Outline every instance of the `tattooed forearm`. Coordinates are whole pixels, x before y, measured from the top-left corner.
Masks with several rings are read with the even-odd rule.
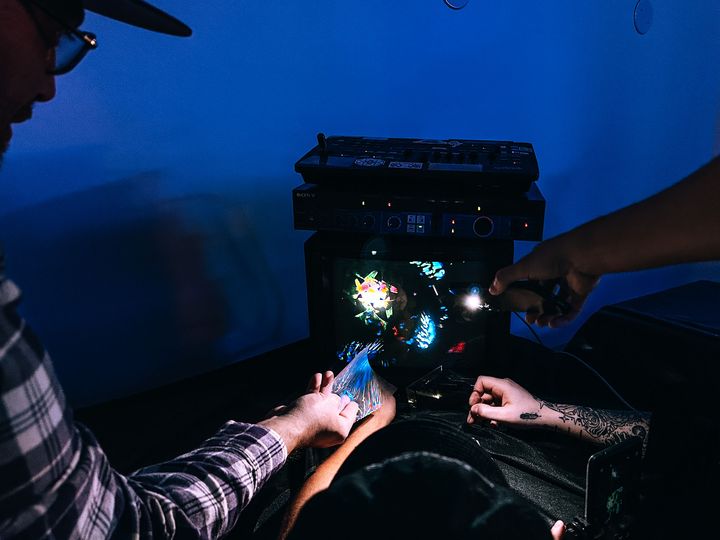
[[[581,437],[603,444],[613,444],[631,437],[640,437],[645,440],[648,432],[650,415],[646,413],[638,413],[631,411],[620,411],[597,409],[575,405],[557,404],[536,398],[539,405],[539,410],[548,409],[559,414],[559,420],[562,424],[567,425],[569,431]]]

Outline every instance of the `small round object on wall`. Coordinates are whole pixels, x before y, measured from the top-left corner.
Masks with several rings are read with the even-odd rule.
[[[653,21],[653,7],[650,0],[638,0],[634,12],[634,25],[637,32],[642,35],[646,34],[651,28]]]
[[[459,10],[463,8],[468,4],[469,0],[444,0],[444,3],[450,8],[455,10]]]

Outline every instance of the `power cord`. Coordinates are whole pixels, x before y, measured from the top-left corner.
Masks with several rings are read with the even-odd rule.
[[[612,393],[629,409],[638,414],[642,414],[618,393],[619,392],[593,367],[579,357],[566,351],[561,351],[553,350],[553,353],[560,355],[566,355],[576,360],[601,380]],[[513,312],[514,315],[526,325],[536,340],[542,347],[547,348],[537,333],[527,321],[517,312]]]

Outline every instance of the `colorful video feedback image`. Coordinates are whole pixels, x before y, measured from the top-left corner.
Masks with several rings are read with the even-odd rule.
[[[337,258],[334,263],[333,282],[337,355],[340,360],[351,362],[359,352],[368,347],[367,355],[384,367],[400,364],[405,365],[428,366],[441,361],[449,354],[463,353],[469,343],[480,337],[487,306],[481,296],[482,289],[477,280],[484,273],[479,261],[452,261],[448,262],[415,260],[407,261],[351,259]]]

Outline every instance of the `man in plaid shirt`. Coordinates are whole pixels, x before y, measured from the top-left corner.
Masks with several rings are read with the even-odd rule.
[[[16,310],[21,290],[5,276],[4,256],[0,251],[0,538],[218,538],[233,528],[239,514],[262,484],[283,465],[289,452],[300,446],[331,446],[345,440],[357,413],[357,404],[331,393],[333,373],[315,374],[307,393],[276,415],[255,425],[230,421],[200,447],[173,460],[143,469],[125,477],[114,470],[89,429],[75,423],[54,371],[50,357]],[[33,102],[51,100],[55,93],[54,76],[71,70],[96,44],[95,36],[78,30],[85,8],[144,28],[179,35],[190,35],[189,27],[140,0],[0,0],[0,160],[12,136],[11,124],[30,119]]]

